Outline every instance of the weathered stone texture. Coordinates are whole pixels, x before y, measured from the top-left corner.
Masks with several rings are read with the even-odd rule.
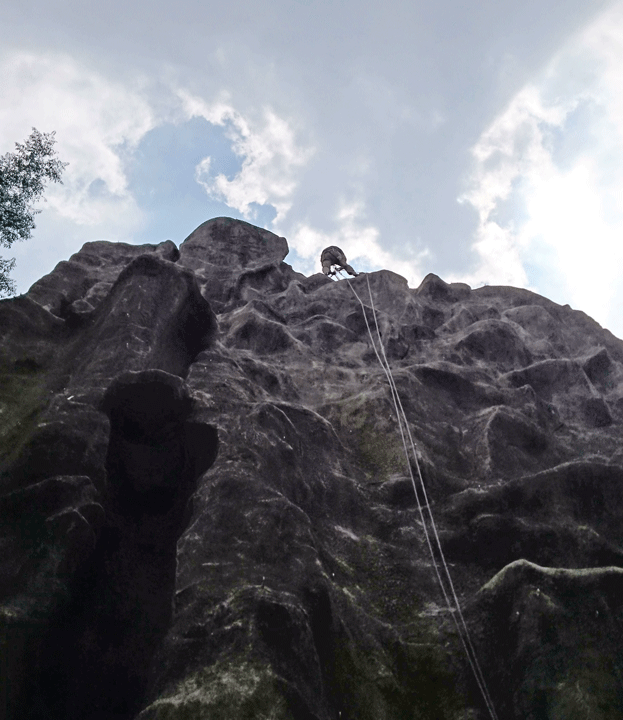
[[[378,327],[417,450],[428,500],[493,704],[500,719],[620,718],[623,705],[623,343],[585,315],[523,289],[449,284],[431,273],[413,290],[402,277],[384,270],[337,283],[320,273],[307,278],[286,265],[287,240],[240,221],[219,217],[203,224],[179,246],[90,243],[20,297],[0,302],[0,698],[9,720],[139,720],[223,719],[364,720],[415,718],[477,720],[489,717],[436,579],[387,381],[369,336]]]

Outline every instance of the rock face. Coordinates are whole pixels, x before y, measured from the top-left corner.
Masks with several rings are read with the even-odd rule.
[[[417,290],[393,272],[381,271],[337,283],[321,274],[305,277],[286,264],[287,240],[240,221],[220,217],[203,224],[179,246],[90,243],[19,297],[0,301],[0,704],[9,720],[175,720],[200,718],[326,720],[530,718],[623,718],[623,343],[585,315],[522,289],[448,284],[429,274]],[[438,583],[417,500],[429,505],[491,703],[484,700]],[[367,330],[376,336],[375,319],[417,450],[426,496],[410,482],[417,461],[406,459],[389,386]]]

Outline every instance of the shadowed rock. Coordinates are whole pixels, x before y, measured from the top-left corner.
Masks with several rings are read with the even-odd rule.
[[[580,712],[589,717],[615,718],[623,702],[623,691],[618,675],[620,626],[622,618],[623,567],[572,569],[542,567],[524,560],[518,560],[508,565],[485,585],[477,595],[472,612],[488,619],[485,625],[486,646],[483,656],[506,658],[490,675],[499,714],[509,718],[542,717],[577,717]],[[576,651],[578,635],[585,638],[581,654]]]
[[[69,720],[87,717],[129,717],[136,713],[145,690],[153,656],[171,623],[176,566],[176,542],[193,514],[190,499],[199,477],[213,465],[219,445],[216,428],[192,418],[193,402],[181,378],[156,370],[123,373],[114,380],[102,400],[101,409],[109,417],[111,427],[106,465],[108,488],[101,511],[97,536],[91,533],[91,544],[82,543],[81,564],[75,562],[68,605],[57,609],[41,645],[40,665],[34,677],[34,717],[46,713]],[[87,532],[69,521],[83,509],[81,505],[66,518],[66,510],[45,521],[66,530],[65,547],[77,543],[67,530]]]

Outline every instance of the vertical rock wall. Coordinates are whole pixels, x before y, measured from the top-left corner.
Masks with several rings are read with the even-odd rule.
[[[583,314],[521,289],[448,284],[430,274],[416,290],[387,270],[336,283],[321,274],[305,277],[286,264],[287,240],[240,221],[218,218],[203,224],[177,248],[169,241],[153,247],[92,242],[18,298],[0,301],[0,634],[3,661],[0,691],[9,718],[139,718],[143,720],[191,718],[375,719],[489,717],[436,580],[386,379],[367,333],[376,320],[417,448],[428,499],[498,718],[618,718],[623,704],[623,569],[622,500],[623,343]]]

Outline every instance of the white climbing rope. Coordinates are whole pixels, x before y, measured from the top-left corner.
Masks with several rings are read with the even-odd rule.
[[[406,460],[425,536],[437,578],[469,663],[488,710],[493,720],[498,720],[475,650],[472,643],[442,548],[423,479],[414,442],[383,345],[382,338],[378,324],[368,275],[366,275],[373,319],[378,337],[381,355],[377,350],[373,334],[366,313],[365,306],[353,287],[349,278],[345,278],[355,296],[360,303],[374,352],[388,380],[396,414]],[[454,604],[452,602],[447,591],[441,575],[425,519],[422,504],[419,497],[405,437],[405,430],[408,437],[415,464],[425,506],[428,511],[431,526]],[[460,625],[457,619],[457,614],[460,620]]]

